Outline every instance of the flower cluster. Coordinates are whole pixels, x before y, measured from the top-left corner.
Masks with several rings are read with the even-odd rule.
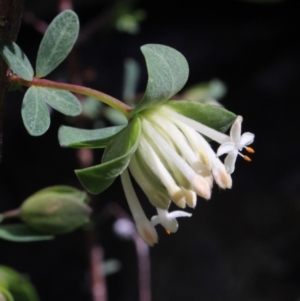
[[[154,226],[161,224],[169,234],[177,231],[178,225],[176,218],[181,217],[190,217],[192,214],[179,210],[168,213],[168,209],[171,202],[181,208],[189,207],[195,208],[197,200],[197,195],[205,199],[210,199],[214,180],[221,189],[232,188],[232,179],[230,175],[234,170],[235,162],[238,154],[243,156],[245,160],[250,161],[250,157],[240,154],[243,147],[252,154],[254,150],[247,146],[254,141],[254,134],[250,133],[241,134],[242,117],[238,116],[232,125],[229,136],[176,112],[176,111],[166,105],[161,105],[144,111],[138,115],[141,125],[141,133],[137,149],[131,158],[129,166],[130,172],[150,201],[157,209],[157,215],[153,216],[151,221],[146,217],[133,188],[127,168],[122,174],[121,178],[126,197],[138,230],[144,241],[151,246],[158,242],[158,237]],[[203,135],[221,144],[216,154]],[[222,154],[227,154],[223,164],[219,158]]]

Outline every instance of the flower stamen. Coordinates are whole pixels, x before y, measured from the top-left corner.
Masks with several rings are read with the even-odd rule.
[[[247,152],[252,154],[255,153],[254,149],[250,147],[245,147],[245,148]]]
[[[245,161],[250,162],[252,161],[251,158],[246,155],[242,155],[242,157],[243,157]]]

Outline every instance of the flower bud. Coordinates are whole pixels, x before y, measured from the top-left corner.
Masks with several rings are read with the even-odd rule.
[[[87,194],[84,192],[68,186],[54,186],[43,189],[37,192],[25,200],[20,209],[21,210],[20,217],[26,224],[35,230],[42,233],[55,235],[68,233],[89,222],[89,217],[91,213],[91,208],[86,204],[87,198]]]

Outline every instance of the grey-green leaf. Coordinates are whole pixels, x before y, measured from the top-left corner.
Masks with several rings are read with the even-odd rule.
[[[26,128],[30,135],[35,136],[39,136],[45,133],[48,129],[50,125],[50,116],[49,111],[45,102],[40,94],[40,89],[33,86],[26,91],[23,101],[22,107],[22,111],[21,111],[24,124]]]
[[[30,62],[29,61],[27,57],[17,44],[11,41],[5,40],[1,40],[0,43],[0,53],[7,64],[13,71],[16,74],[25,80],[30,81],[33,79],[34,72]]]
[[[0,238],[11,241],[18,242],[29,242],[46,240],[50,240],[54,238],[54,236],[42,234],[34,230],[23,224],[14,224],[12,225],[0,225]]]
[[[75,171],[77,176],[82,184],[90,193],[97,194],[103,191],[111,185],[117,176],[119,176],[129,164],[131,156],[136,150],[138,145],[141,128],[140,122],[138,118],[132,120],[128,126],[112,140],[109,142],[102,159],[102,164]]]
[[[72,92],[55,89],[49,88],[40,87],[36,88],[39,89],[39,94],[42,99],[52,107],[58,111],[68,116],[76,116],[80,115],[82,111],[82,107],[80,101],[71,93]]]
[[[81,148],[103,148],[107,146],[108,142],[116,136],[121,130],[125,128],[125,126],[114,126],[105,128],[90,130],[75,128],[67,126],[61,126],[58,133],[58,137],[60,146],[64,147]]]
[[[197,121],[201,123],[217,130],[221,132],[226,132],[236,118],[235,114],[221,107],[212,105],[195,102],[188,101],[182,100],[184,101],[169,101],[165,104],[170,107],[179,113],[185,116]]]
[[[46,76],[58,66],[67,56],[71,50],[78,36],[79,30],[79,21],[76,13],[70,10],[65,10],[56,17],[51,23],[48,27],[43,38],[38,51],[36,66],[36,76],[40,78]]]
[[[148,82],[145,94],[143,98],[132,112],[131,116],[144,109],[158,104],[167,100],[181,90],[188,78],[189,71],[188,64],[184,56],[176,50],[167,46],[156,44],[148,44],[141,47],[141,49],[146,61],[148,73]]]

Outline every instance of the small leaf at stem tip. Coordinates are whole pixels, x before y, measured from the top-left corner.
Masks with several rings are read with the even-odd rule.
[[[22,113],[23,122],[26,128],[30,135],[35,136],[39,136],[45,133],[48,129],[50,125],[50,116],[49,111],[46,104],[41,96],[39,92],[40,90],[33,86],[26,91],[23,101],[21,113]]]
[[[9,225],[0,225],[0,238],[11,241],[18,242],[29,242],[46,240],[50,240],[54,238],[54,236],[42,234],[34,230],[23,224],[11,224]]]
[[[112,140],[109,142],[102,159],[102,164],[75,171],[77,176],[81,183],[90,193],[95,194],[100,193],[109,187],[114,182],[115,178],[121,174],[127,167],[130,161],[132,154],[136,151],[139,141],[141,130],[140,119],[134,118],[125,129]]]
[[[0,43],[0,53],[7,64],[13,71],[16,74],[25,80],[30,81],[33,79],[34,72],[30,62],[29,61],[27,57],[17,44],[11,41],[7,40],[1,40]]]
[[[42,40],[38,52],[36,66],[36,76],[40,78],[46,76],[58,66],[67,56],[73,47],[75,43],[78,36],[79,30],[79,22],[78,17],[76,13],[70,10],[65,10],[57,16],[55,18],[48,27]]]
[[[70,92],[56,89],[41,87],[36,87],[36,89],[38,89],[39,94],[39,98],[42,99],[52,107],[56,110],[68,116],[76,116],[80,115],[82,111],[82,107],[80,101]]]
[[[132,112],[131,116],[140,111],[151,106],[154,106],[167,100],[181,90],[185,84],[188,78],[189,70],[188,64],[184,56],[176,50],[167,46],[156,44],[148,44],[141,47],[141,49],[146,61],[148,73],[148,84],[143,98]]]
[[[98,129],[91,130],[75,128],[67,126],[61,126],[58,133],[58,138],[60,146],[64,147],[81,148],[103,148],[107,146],[108,142],[116,136],[119,132],[125,128],[125,126],[116,126]]]

